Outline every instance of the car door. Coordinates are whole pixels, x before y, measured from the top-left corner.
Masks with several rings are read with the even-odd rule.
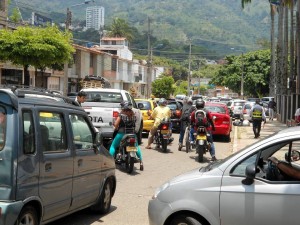
[[[72,196],[73,202],[70,210],[72,210],[91,203],[95,202],[100,193],[100,185],[102,185],[103,180],[101,176],[101,165],[99,152],[94,149],[93,145],[95,136],[94,129],[88,119],[85,115],[77,114],[70,114],[69,117],[71,126],[72,136],[72,147],[75,153],[74,160],[74,174]]]
[[[269,181],[261,169],[259,173],[258,172],[252,184],[244,184],[246,167],[251,164],[256,163],[263,158],[266,159],[272,155],[280,155],[284,160],[285,145],[284,141],[278,141],[276,145],[271,143],[260,152],[259,149],[253,154],[239,161],[225,171],[222,181],[220,200],[220,218],[223,225],[241,224],[245,225],[262,224],[282,225],[283,224],[298,224],[299,217],[298,214],[298,207],[300,199],[300,181]],[[277,149],[275,153],[271,153],[273,149]]]
[[[39,195],[42,201],[44,211],[43,216],[43,220],[47,220],[64,213],[68,211],[71,204],[72,181],[73,177],[73,157],[67,141],[67,130],[65,120],[65,116],[62,112],[46,109],[40,109],[38,112],[38,122],[36,127],[39,152],[41,157],[40,162],[39,191]]]

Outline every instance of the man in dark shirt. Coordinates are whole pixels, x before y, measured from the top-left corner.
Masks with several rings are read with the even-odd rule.
[[[80,107],[82,102],[83,103],[84,103],[86,99],[87,94],[83,91],[80,91],[77,96],[75,101]]]
[[[274,112],[276,107],[276,103],[272,98],[271,100],[268,104],[269,114],[269,120],[273,120],[274,116]]]

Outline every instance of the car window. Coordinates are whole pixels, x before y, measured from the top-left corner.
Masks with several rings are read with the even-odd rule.
[[[252,107],[252,105],[250,104],[246,104],[245,107],[245,109],[251,109]]]
[[[168,104],[167,106],[172,110],[176,110],[177,109],[177,105],[175,104]]]
[[[85,92],[87,93],[86,102],[104,102],[117,103],[121,103],[123,101],[123,97],[122,97],[121,93],[115,92],[100,92],[94,91],[96,92]]]
[[[151,105],[149,101],[144,101],[136,100],[136,101],[138,104],[141,103],[143,104],[143,106],[142,110],[151,110]]]
[[[76,148],[77,149],[89,149],[93,147],[93,134],[91,129],[84,117],[80,115],[71,114],[69,117],[71,121],[71,125],[73,134],[73,141]]]
[[[30,110],[25,110],[22,112],[23,128],[23,150],[24,154],[34,154],[36,150],[35,147],[35,132],[33,118],[32,111]]]
[[[7,118],[5,109],[2,107],[0,107],[0,150],[2,150],[5,144],[6,136],[6,122]]]
[[[218,113],[225,114],[226,112],[226,111],[223,107],[217,106],[205,106],[205,107],[208,111]]]
[[[42,146],[41,145],[43,152],[47,153],[57,151],[66,151],[67,149],[67,142],[66,129],[64,119],[62,113],[51,112],[45,111],[41,111],[39,114],[39,128],[38,128],[41,140]]]
[[[242,106],[246,103],[243,102],[234,102],[234,106]]]

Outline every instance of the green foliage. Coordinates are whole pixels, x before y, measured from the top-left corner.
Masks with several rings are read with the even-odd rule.
[[[234,91],[240,93],[242,71],[244,75],[244,95],[253,96],[260,96],[265,95],[269,93],[270,55],[270,50],[260,50],[258,51],[250,52],[243,55],[237,56],[230,55],[225,58],[227,62],[219,71],[216,75],[211,81],[212,84],[218,85],[225,86]]]
[[[171,76],[167,76],[165,75],[160,78],[153,81],[152,86],[152,94],[158,98],[169,98],[170,96],[174,91],[174,80]]]
[[[128,41],[132,41],[133,37],[132,31],[130,27],[127,22],[123,19],[118,18],[114,18],[114,19],[110,27],[109,28],[108,36],[111,37],[125,37]]]
[[[21,16],[18,9],[16,8],[14,8],[12,12],[12,14],[9,18],[12,22],[16,23],[20,22],[21,18]]]
[[[183,94],[187,95],[188,93],[188,82],[186,81],[178,80],[175,84],[174,96],[175,95],[179,94]]]

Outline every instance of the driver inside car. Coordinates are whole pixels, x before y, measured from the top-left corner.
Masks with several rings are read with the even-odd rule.
[[[268,160],[269,160],[275,164],[279,170],[283,172],[287,175],[295,179],[300,180],[300,170],[297,169],[293,167],[289,164],[285,162],[279,160],[275,157],[271,156],[273,157],[269,157]]]

